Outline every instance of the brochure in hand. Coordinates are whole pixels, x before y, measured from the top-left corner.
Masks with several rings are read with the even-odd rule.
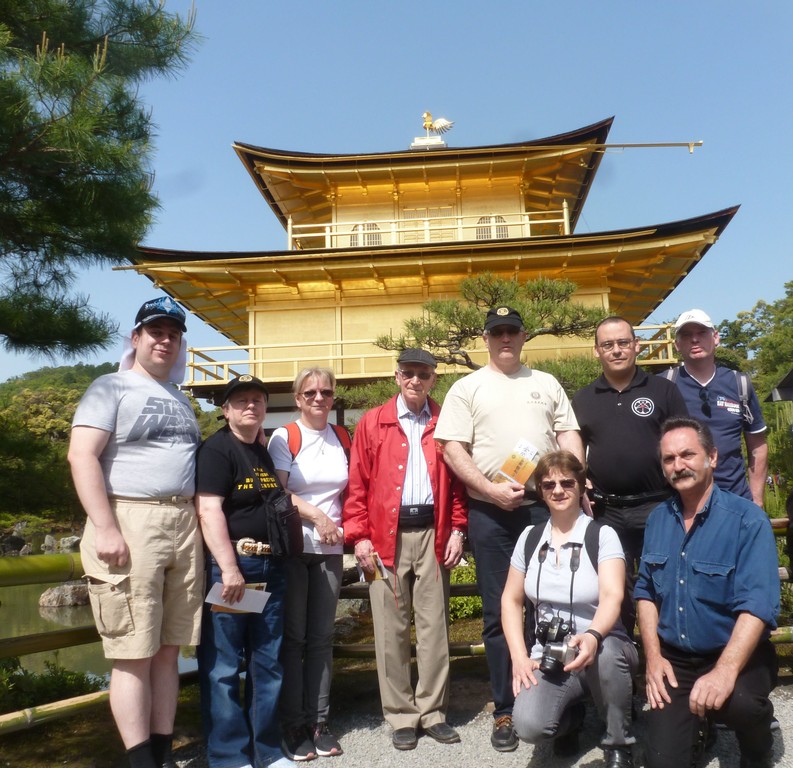
[[[493,482],[498,483],[514,482],[522,485],[526,484],[534,471],[539,457],[539,450],[527,440],[520,439],[493,478]]]

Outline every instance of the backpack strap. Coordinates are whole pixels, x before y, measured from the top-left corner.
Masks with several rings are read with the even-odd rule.
[[[526,569],[528,569],[528,565],[539,543],[546,524],[542,523],[531,526],[525,541],[524,558]]]
[[[584,542],[584,547],[586,551],[595,572],[598,572],[599,539],[600,533],[601,523],[592,519],[585,531]],[[525,541],[524,560],[527,569],[529,563],[535,552],[539,543],[545,527],[544,522],[531,527]]]
[[[287,434],[287,444],[293,461],[301,449],[302,443],[302,433],[297,422],[289,422],[285,427]],[[349,433],[345,427],[337,424],[330,424],[344,451],[346,457],[349,465],[351,446],[351,439]]]
[[[676,382],[679,375],[679,366],[676,366],[669,368],[657,375],[668,380],[674,384]]]
[[[734,371],[740,399],[743,419],[748,426],[751,426],[754,420],[754,417],[749,406],[749,398],[752,387],[751,380],[747,373],[738,371]]]
[[[298,425],[297,422],[291,422],[285,425],[285,428],[287,432],[287,444],[293,461],[299,452],[302,445],[302,434]]]
[[[586,528],[584,540],[584,545],[595,572],[598,573],[599,542],[601,523],[593,519]]]
[[[350,435],[346,427],[338,424],[330,424],[343,449],[347,459],[348,465],[350,461],[351,445],[351,440]]]

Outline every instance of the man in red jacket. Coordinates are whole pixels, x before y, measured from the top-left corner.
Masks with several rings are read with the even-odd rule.
[[[374,625],[378,678],[384,717],[393,729],[393,746],[401,751],[416,748],[419,729],[440,743],[459,742],[459,734],[446,723],[449,671],[448,634],[449,571],[460,562],[467,531],[467,506],[464,486],[448,471],[433,437],[440,408],[428,395],[436,379],[436,360],[422,349],[404,349],[399,357],[395,376],[400,392],[386,403],[365,413],[357,426],[351,450],[347,495],[343,511],[345,544],[354,544],[356,560],[367,575],[374,576],[369,593]],[[411,609],[416,626],[418,679],[415,692],[411,684]],[[375,553],[384,567],[382,573],[376,568]]]

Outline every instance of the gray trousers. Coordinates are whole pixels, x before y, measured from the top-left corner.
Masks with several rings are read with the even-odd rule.
[[[284,636],[281,646],[280,659],[283,671],[280,701],[280,716],[283,723],[289,727],[327,722],[329,711],[329,699],[332,674],[332,647],[335,617],[342,575],[342,555],[304,554],[297,558],[286,558],[287,584],[285,600]]]
[[[601,743],[603,747],[627,746],[636,742],[632,732],[631,710],[632,690],[632,678],[638,668],[638,654],[633,643],[621,638],[610,635],[605,638],[602,647],[593,664],[576,673],[561,673],[557,676],[545,674],[538,669],[534,671],[539,685],[530,689],[522,688],[515,701],[513,712],[513,725],[520,739],[534,743],[566,734],[571,728],[570,706],[591,694],[601,716],[606,721],[606,731]]]

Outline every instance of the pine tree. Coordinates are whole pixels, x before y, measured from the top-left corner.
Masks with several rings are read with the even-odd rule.
[[[172,74],[185,65],[195,41],[192,15],[185,19],[164,10],[164,3],[153,0],[0,0],[0,343],[8,350],[72,354],[108,346],[116,330],[109,317],[91,311],[87,298],[72,291],[77,268],[126,263],[145,232],[158,203],[151,190],[151,173],[148,163],[152,125],[149,112],[136,93],[140,83],[151,77]]]

